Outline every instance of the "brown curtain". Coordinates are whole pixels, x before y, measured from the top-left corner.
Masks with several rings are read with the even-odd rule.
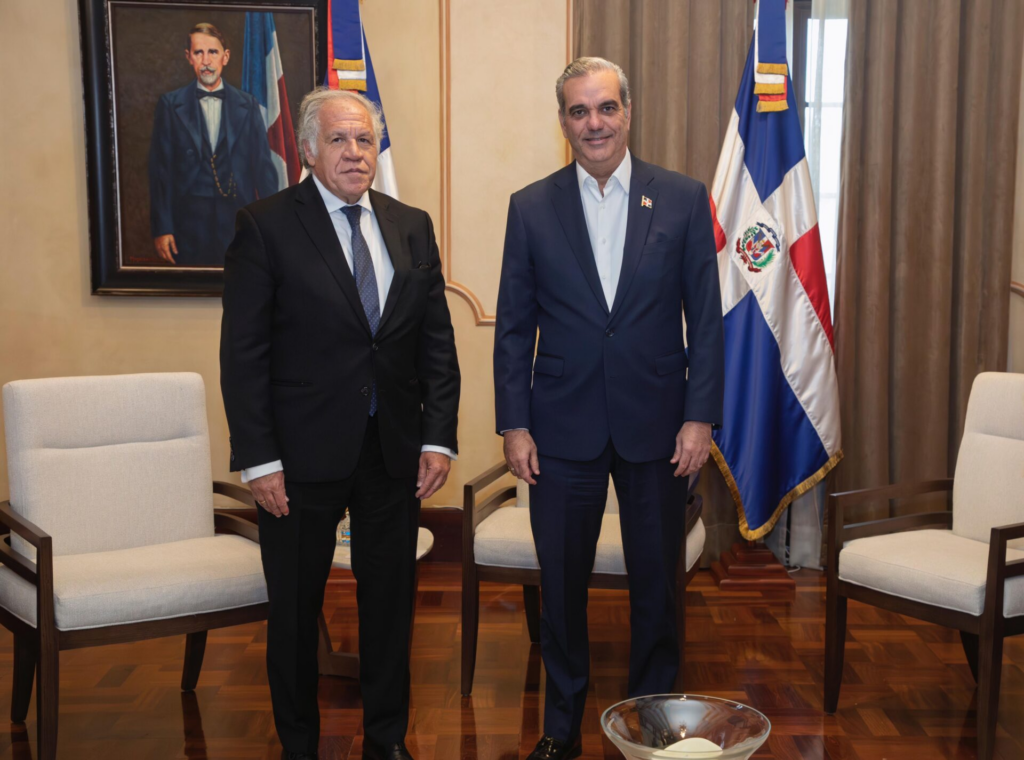
[[[983,370],[1006,370],[1009,292],[1024,6],[1019,0],[857,0],[850,4],[835,319],[845,461],[837,469],[837,485],[844,490],[953,474],[972,379]],[[851,519],[889,516],[889,504],[869,504]],[[945,497],[936,497],[920,509],[942,508]]]
[[[691,176],[711,186],[723,139],[730,119],[752,35],[755,8],[751,0],[576,0],[574,7],[575,55],[600,56],[620,64],[629,76],[633,109],[630,135],[630,148],[637,157]],[[719,470],[711,463],[704,468],[698,489],[705,499],[703,515],[707,536],[702,563],[705,567],[740,538],[736,507]]]

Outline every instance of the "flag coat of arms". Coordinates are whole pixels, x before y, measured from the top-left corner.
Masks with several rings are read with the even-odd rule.
[[[764,88],[757,83],[757,37],[755,33],[711,190],[724,319],[726,377],[723,427],[714,432],[712,453],[728,484],[739,511],[739,528],[744,538],[755,541],[768,533],[788,505],[816,484],[842,459],[838,392],[833,352],[833,331],[814,198],[794,96],[787,80],[782,87],[787,107],[763,106]],[[783,0],[760,0],[759,29],[785,34],[784,23],[764,23],[761,17],[770,12],[784,13]],[[777,41],[760,40],[761,50],[778,50]]]
[[[280,53],[272,12],[247,12],[245,19],[242,90],[253,95],[259,103],[268,138],[272,159],[278,175],[278,190],[283,189],[299,181],[302,169],[298,154]]]
[[[345,89],[360,92],[380,107],[383,115],[383,108],[361,19],[359,0],[328,0],[328,13],[330,20],[327,30],[329,58],[324,84],[331,89]],[[397,199],[398,189],[390,141],[385,121],[385,131],[379,147],[376,173],[373,189]]]

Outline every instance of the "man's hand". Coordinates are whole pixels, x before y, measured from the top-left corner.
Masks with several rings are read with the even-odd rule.
[[[690,421],[684,423],[676,437],[675,453],[671,460],[671,464],[678,464],[673,476],[680,477],[685,477],[699,470],[705,464],[710,452],[712,427],[710,423]]]
[[[417,481],[418,490],[414,496],[420,500],[428,498],[436,493],[445,483],[450,470],[450,458],[441,452],[421,452]]]
[[[276,517],[280,517],[289,515],[288,500],[285,491],[285,481],[283,471],[279,471],[255,479],[249,482],[250,489],[257,503],[264,509]]]
[[[158,256],[162,259],[172,264],[176,263],[173,257],[178,255],[178,251],[173,234],[167,234],[155,238],[154,243]]]
[[[503,436],[504,442],[503,446],[505,459],[510,472],[516,477],[522,479],[530,485],[536,485],[535,476],[540,474],[537,448],[529,430],[507,430]]]

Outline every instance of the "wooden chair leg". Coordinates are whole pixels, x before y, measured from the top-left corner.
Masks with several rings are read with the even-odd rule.
[[[462,605],[462,635],[461,648],[462,652],[461,673],[461,691],[463,696],[467,697],[471,695],[475,669],[479,620],[479,581],[475,563],[464,563],[463,570]]]
[[[834,714],[837,710],[844,663],[847,610],[847,598],[838,594],[837,590],[829,588],[827,592],[826,609],[825,680],[824,706],[826,714]]]
[[[37,661],[35,642],[28,637],[15,635],[14,640],[14,656],[12,682],[11,721],[15,723],[21,723],[25,721],[28,712],[35,674]]]
[[[525,612],[530,640],[533,643],[540,643],[540,627],[541,599],[539,586],[531,585],[524,585],[523,588]]]
[[[207,631],[195,632],[187,635],[181,684],[182,691],[189,692],[195,690],[202,667],[207,639]]]
[[[1000,688],[1003,647],[1002,635],[987,635],[983,625],[978,647],[979,661],[977,711],[978,760],[990,760],[994,754],[994,750]]]
[[[57,760],[57,748],[59,679],[59,653],[56,638],[56,630],[44,633],[39,648],[37,668],[37,743],[39,760]]]
[[[959,633],[963,649],[970,669],[973,677],[977,684],[979,675],[979,639],[978,635],[961,630]]]

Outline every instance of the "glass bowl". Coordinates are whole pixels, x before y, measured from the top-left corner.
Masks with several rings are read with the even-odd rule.
[[[770,722],[761,712],[742,704],[719,698],[696,695],[653,695],[623,701],[607,709],[600,718],[603,731],[628,760],[746,760],[764,743],[770,732]]]

